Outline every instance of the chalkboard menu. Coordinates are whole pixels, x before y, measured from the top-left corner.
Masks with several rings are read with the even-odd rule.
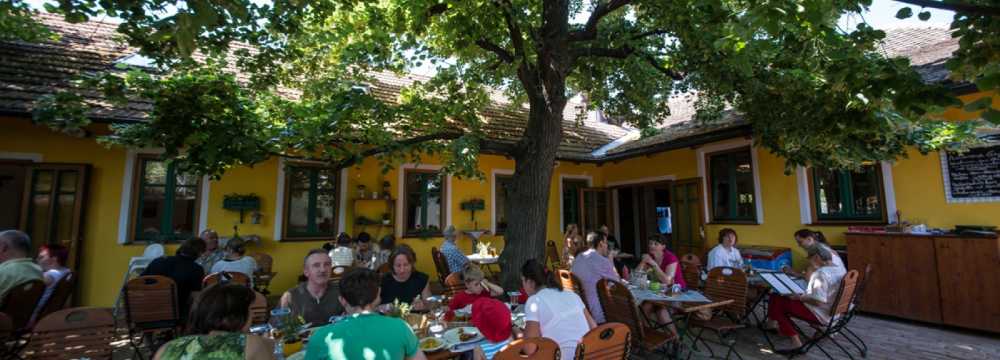
[[[946,195],[948,202],[975,202],[1000,201],[1000,144],[983,147],[974,148],[962,154],[952,153],[942,154],[942,167],[944,178]]]

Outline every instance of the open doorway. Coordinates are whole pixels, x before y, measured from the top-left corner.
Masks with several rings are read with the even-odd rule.
[[[662,181],[649,183],[633,184],[616,187],[619,231],[622,251],[637,255],[645,253],[647,249],[647,239],[654,234],[662,236],[670,243],[673,232],[673,211],[671,205],[670,181]]]

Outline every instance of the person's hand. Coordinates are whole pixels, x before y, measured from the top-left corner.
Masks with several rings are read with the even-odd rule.
[[[411,303],[411,308],[415,310],[426,310],[427,308],[427,304],[422,300],[418,298]]]
[[[652,267],[656,267],[657,265],[654,259],[648,254],[644,254],[642,258],[642,263],[648,265]]]

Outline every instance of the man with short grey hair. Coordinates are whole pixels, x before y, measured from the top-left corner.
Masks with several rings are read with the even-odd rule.
[[[19,285],[32,280],[42,280],[42,272],[40,267],[32,261],[30,256],[31,248],[31,241],[27,234],[21,231],[15,230],[0,231],[0,301],[5,298],[8,292]]]

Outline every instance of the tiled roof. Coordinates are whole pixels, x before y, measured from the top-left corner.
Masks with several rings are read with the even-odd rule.
[[[880,47],[884,54],[890,57],[908,57],[911,65],[921,76],[925,82],[932,83],[947,82],[949,73],[943,64],[959,46],[958,39],[951,37],[951,31],[946,28],[896,28],[886,30],[886,37]],[[750,124],[738,114],[731,112],[727,113],[720,119],[705,123],[694,120],[695,110],[694,103],[698,97],[694,92],[673,96],[669,101],[671,115],[664,119],[659,127],[661,131],[655,135],[622,142],[622,144],[608,151],[606,155],[611,156],[640,152],[645,149],[652,149],[670,142],[723,130],[746,126]]]
[[[56,15],[40,14],[36,18],[62,36],[59,40],[40,43],[0,42],[0,113],[15,114],[30,114],[32,103],[41,96],[66,89],[68,79],[78,74],[112,70],[116,60],[133,54],[134,50],[117,40],[116,24],[95,21],[79,24],[69,24]],[[618,126],[578,118],[577,114],[585,109],[579,102],[569,102],[564,113],[564,136],[557,153],[559,159],[584,161],[593,160],[591,152],[627,134],[628,130]],[[481,112],[483,124],[481,128],[487,141],[497,144],[507,145],[515,143],[523,133],[528,115],[527,108],[514,108],[497,92],[493,97],[494,102]],[[152,105],[139,99],[123,107],[114,107],[96,94],[87,94],[87,100],[93,107],[89,115],[96,119],[110,121],[142,121]],[[400,76],[389,73],[375,73],[369,90],[383,99],[394,100],[403,87],[426,78],[419,75]],[[283,94],[294,96],[295,91],[282,91]],[[244,74],[237,74],[238,78],[245,80]]]

